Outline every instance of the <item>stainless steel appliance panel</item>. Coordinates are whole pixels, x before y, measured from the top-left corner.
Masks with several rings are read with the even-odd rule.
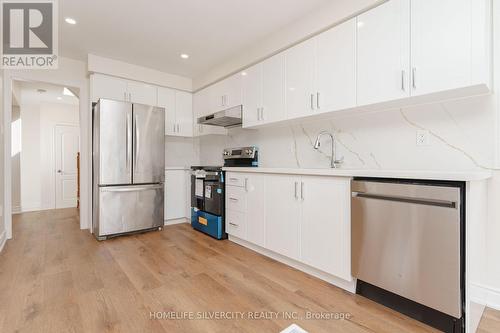
[[[165,113],[163,108],[137,104],[133,104],[133,116],[134,120],[133,131],[133,140],[134,144],[133,151],[133,184],[159,183],[164,181],[164,168],[165,158],[164,139]]]
[[[94,160],[98,155],[98,160],[93,164],[100,169],[94,171],[98,177],[98,185],[109,185],[130,184],[132,181],[132,106],[130,103],[108,100],[100,100],[95,109],[94,122]]]
[[[98,236],[104,236],[159,227],[163,225],[164,221],[163,201],[164,197],[164,187],[162,183],[158,185],[144,185],[123,186],[101,187],[99,190],[99,216],[97,228]]]
[[[460,188],[376,182],[353,181],[352,190],[352,275],[364,281],[457,318],[462,316],[460,274],[461,270],[460,253]]]

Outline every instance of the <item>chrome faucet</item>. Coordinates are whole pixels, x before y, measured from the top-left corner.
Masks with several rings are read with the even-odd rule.
[[[318,134],[316,141],[314,145],[314,149],[319,149],[320,145],[320,140],[323,135],[329,135],[331,139],[332,143],[331,165],[331,168],[337,168],[343,163],[344,157],[342,157],[339,159],[336,158],[335,136],[331,133],[327,131],[323,131]]]

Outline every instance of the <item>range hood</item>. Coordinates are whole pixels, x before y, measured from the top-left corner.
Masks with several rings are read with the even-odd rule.
[[[201,117],[197,119],[198,124],[210,125],[214,126],[227,127],[231,127],[240,126],[242,123],[242,105],[240,105],[221,111],[220,111],[210,115]]]

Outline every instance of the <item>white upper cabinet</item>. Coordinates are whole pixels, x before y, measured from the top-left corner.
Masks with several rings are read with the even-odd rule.
[[[278,54],[262,62],[262,90],[260,120],[261,124],[270,123],[286,119],[285,98],[285,77],[284,79],[285,65],[284,54]]]
[[[410,0],[391,0],[358,16],[357,23],[357,105],[364,105],[403,98],[410,96],[409,82],[410,74]]]
[[[172,89],[159,87],[158,90],[158,106],[165,108],[165,135],[188,137],[193,137],[193,117],[192,94],[187,92],[177,91]]]
[[[243,127],[249,127],[261,124],[274,122],[286,119],[286,114],[284,104],[284,58],[283,54],[279,54],[268,59],[242,72],[243,119]]]
[[[412,95],[421,95],[435,92],[463,87],[471,84],[472,59],[471,44],[472,23],[471,4],[477,5],[481,1],[471,0],[413,0],[411,4],[411,41],[412,79]]]
[[[262,102],[262,64],[258,64],[245,70],[242,79],[242,90],[243,112],[243,127],[248,127],[257,125],[260,123]]]
[[[180,91],[176,91],[176,114],[177,130],[176,134],[179,136],[188,137],[193,137],[193,97],[191,93]]]
[[[126,80],[121,79],[109,76],[97,74],[93,74],[91,77],[91,81],[92,101],[97,102],[100,98],[111,99],[120,101],[124,101],[128,99],[127,90],[127,84]]]
[[[238,73],[232,76],[214,84],[206,88],[207,92],[208,102],[208,114],[214,113],[218,111],[225,110],[232,107],[242,104],[242,75]]]
[[[157,87],[155,86],[139,82],[131,81],[127,81],[127,85],[128,101],[134,103],[156,106],[157,104]]]
[[[291,119],[309,115],[313,113],[315,106],[316,91],[314,91],[313,80],[315,49],[314,40],[308,40],[285,51],[286,73],[286,98],[287,118]]]
[[[315,107],[317,113],[326,112],[355,107],[356,105],[356,19],[354,18],[335,27],[319,35],[315,38],[316,42],[316,53],[315,76],[316,96]]]
[[[175,96],[175,92],[173,89],[163,88],[158,88],[158,106],[165,108],[165,135],[176,135],[176,123]]]

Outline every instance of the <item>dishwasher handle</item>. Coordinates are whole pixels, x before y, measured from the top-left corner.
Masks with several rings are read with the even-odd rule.
[[[387,201],[406,203],[417,204],[421,205],[434,206],[448,208],[452,208],[454,209],[458,207],[457,202],[453,201],[420,198],[400,196],[392,196],[360,192],[352,192],[352,197],[355,197],[365,199],[371,199]]]

